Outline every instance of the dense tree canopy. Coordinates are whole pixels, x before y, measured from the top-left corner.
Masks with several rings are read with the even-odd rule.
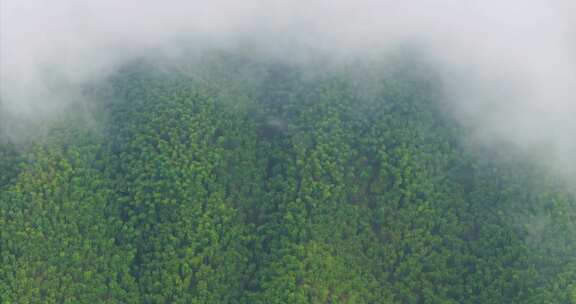
[[[97,103],[96,123],[86,125],[73,113],[54,124],[45,138],[21,147],[3,139],[0,150],[0,303],[576,303],[576,199],[570,189],[538,168],[514,158],[513,151],[486,151],[466,141],[466,131],[444,114],[442,100],[434,74],[418,61],[398,59],[396,64],[313,69],[225,54],[207,56],[200,64],[167,68],[144,62],[128,65],[99,87],[88,90]]]

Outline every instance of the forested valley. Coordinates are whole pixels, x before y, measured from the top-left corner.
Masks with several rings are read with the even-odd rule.
[[[448,112],[433,70],[421,61],[402,58],[377,64],[359,63],[330,68],[321,68],[253,58],[241,54],[219,53],[203,56],[201,63],[164,66],[145,60],[133,61],[100,84],[85,89],[91,112],[72,111],[47,126],[45,134],[32,140],[1,139],[0,153],[0,303],[445,303],[576,303],[576,195],[567,182],[516,154],[513,148],[497,150],[483,147]]]

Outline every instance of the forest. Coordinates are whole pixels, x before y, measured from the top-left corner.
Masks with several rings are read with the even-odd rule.
[[[475,143],[469,131],[448,114],[438,78],[427,63],[406,56],[376,63],[360,62],[339,65],[304,65],[222,52],[205,55],[194,63],[164,64],[145,59],[135,60],[84,92],[88,103],[50,123],[43,135],[23,142],[0,137],[0,303],[240,303],[244,304],[317,303],[576,303],[576,192],[561,178],[522,157],[512,148],[490,149]]]

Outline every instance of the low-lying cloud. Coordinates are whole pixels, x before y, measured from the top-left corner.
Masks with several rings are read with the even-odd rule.
[[[568,0],[410,0],[406,1],[376,0],[335,1],[319,0],[297,1],[251,0],[152,1],[72,0],[2,0],[0,7],[0,117],[5,127],[10,118],[44,119],[55,115],[77,99],[75,88],[109,75],[127,60],[152,54],[177,57],[181,43],[198,48],[210,47],[235,48],[248,43],[258,51],[282,60],[305,61],[314,56],[329,57],[335,62],[373,56],[404,43],[412,43],[423,47],[437,65],[452,112],[472,133],[479,142],[493,145],[512,144],[528,154],[553,159],[561,168],[576,168],[576,140],[573,135],[576,130],[576,2]]]

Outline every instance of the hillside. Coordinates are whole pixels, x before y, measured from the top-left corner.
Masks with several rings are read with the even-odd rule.
[[[74,111],[51,125],[48,135],[24,145],[3,141],[0,147],[0,303],[510,303],[576,303],[576,200],[571,190],[540,168],[518,159],[512,151],[488,151],[470,141],[466,131],[446,114],[437,79],[425,63],[403,59],[392,65],[382,63],[319,69],[250,58],[236,54],[206,56],[200,64],[165,67],[141,60],[127,65],[104,82],[85,91],[95,102],[90,124],[84,123],[84,115]]]

